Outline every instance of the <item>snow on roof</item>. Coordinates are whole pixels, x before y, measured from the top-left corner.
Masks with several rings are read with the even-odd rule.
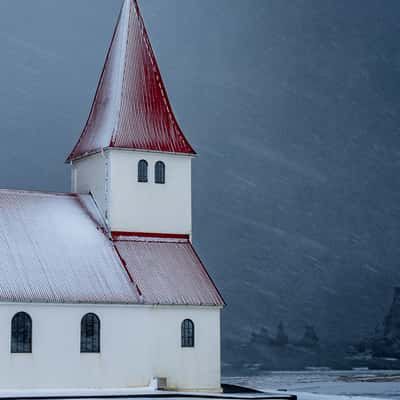
[[[130,281],[119,260],[108,237],[104,233],[100,216],[93,201],[89,195],[59,194],[5,190],[0,190],[0,301],[38,302],[53,302],[124,303],[139,303],[139,297]]]
[[[144,303],[159,304],[181,304],[202,305],[223,306],[224,302],[188,239],[181,239],[149,238],[120,236],[115,238],[114,242],[133,279],[143,293]]]
[[[68,158],[70,160],[109,147],[147,150],[191,154],[195,153],[180,128],[173,113],[149,39],[136,0],[125,0],[118,21],[106,59],[87,123],[78,142]]]
[[[222,305],[223,301],[188,240],[121,237],[117,236],[114,242],[110,239],[100,214],[91,196],[87,195],[19,191],[13,190],[0,190],[0,301],[20,302],[136,304]]]

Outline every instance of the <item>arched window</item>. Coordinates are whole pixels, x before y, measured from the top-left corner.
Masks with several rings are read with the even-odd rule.
[[[82,317],[81,324],[81,353],[100,353],[100,320],[96,314],[89,313]]]
[[[138,164],[138,182],[148,182],[148,164],[146,160],[140,160]]]
[[[181,347],[194,347],[194,343],[195,335],[194,325],[193,321],[189,319],[185,319],[182,323],[181,326]]]
[[[11,328],[11,353],[32,353],[32,322],[31,318],[27,313],[23,312],[19,312],[12,317]]]
[[[155,165],[155,183],[162,184],[166,183],[165,182],[165,164],[161,161],[157,161]]]

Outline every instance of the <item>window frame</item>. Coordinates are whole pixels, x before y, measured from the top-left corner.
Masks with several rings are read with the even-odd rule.
[[[80,353],[85,354],[99,354],[101,351],[101,322],[99,316],[93,312],[89,312],[84,315],[81,319],[80,328]],[[93,331],[92,335],[88,335],[88,332],[91,328]],[[93,327],[90,327],[89,323],[92,323]],[[91,317],[92,321],[89,320]]]
[[[159,160],[155,164],[154,171],[155,169],[154,178],[154,182],[157,184],[165,184],[166,182],[166,166],[164,162]]]
[[[184,348],[194,348],[195,346],[195,325],[194,323],[191,319],[187,318],[182,321],[181,326],[181,347]]]
[[[32,354],[32,319],[30,315],[23,311],[15,313],[11,320],[11,329],[10,352],[13,354]]]
[[[143,159],[142,159],[140,160],[139,160],[137,168],[137,182],[140,183],[148,183],[149,179],[148,178],[148,164],[147,160]]]

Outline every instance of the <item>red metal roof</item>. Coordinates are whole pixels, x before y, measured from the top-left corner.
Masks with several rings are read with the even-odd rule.
[[[178,239],[118,236],[114,238],[114,243],[122,259],[134,280],[143,294],[144,303],[155,304],[175,304],[223,306],[224,302],[188,239]]]
[[[178,124],[172,110],[150,42],[136,0],[125,0],[118,21],[107,56],[87,123],[78,142],[68,158],[70,160],[109,147],[147,150],[191,154],[195,152],[185,137]]]
[[[0,301],[64,303],[110,303],[184,305],[223,305],[222,299],[187,238],[172,236],[159,238],[130,236],[126,233],[113,232],[111,239],[100,213],[91,196],[66,193],[51,193],[10,190],[0,190]]]

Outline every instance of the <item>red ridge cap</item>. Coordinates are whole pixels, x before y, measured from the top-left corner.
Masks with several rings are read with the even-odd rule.
[[[179,239],[185,239],[189,240],[190,236],[187,234],[162,233],[137,232],[113,231],[112,231],[111,234],[113,240],[115,240],[119,237],[139,237],[158,238]]]

